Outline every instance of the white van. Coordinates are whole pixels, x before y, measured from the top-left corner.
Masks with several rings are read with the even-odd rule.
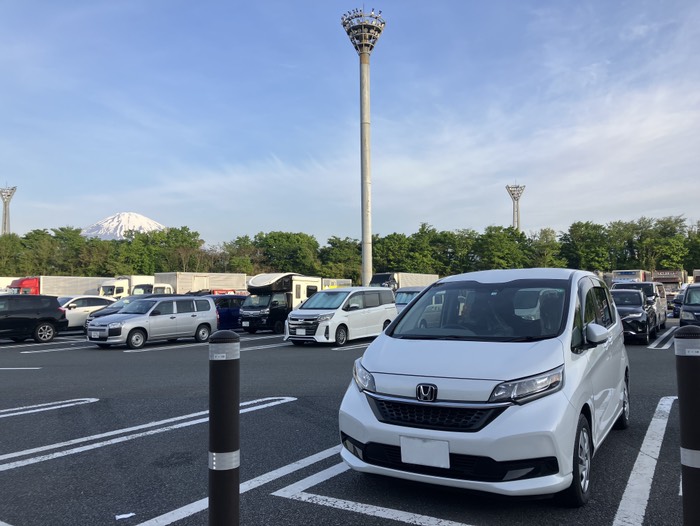
[[[397,315],[394,294],[391,289],[376,287],[346,287],[318,291],[298,308],[290,313],[285,324],[285,339],[296,345],[302,345],[307,342],[332,343],[342,346],[352,339],[377,336],[386,328]]]

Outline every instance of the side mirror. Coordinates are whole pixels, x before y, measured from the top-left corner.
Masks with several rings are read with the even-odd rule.
[[[649,305],[654,305],[655,303],[656,302],[654,297],[650,298],[647,298],[646,302],[648,306]]]
[[[279,306],[279,301],[276,300],[271,302],[271,307],[275,307]]]
[[[77,308],[77,304],[73,303],[72,303],[68,305],[67,304],[67,308],[70,310]]]
[[[606,328],[601,325],[594,323],[589,323],[586,327],[586,339],[589,344],[596,345],[605,342],[610,336],[610,331]]]

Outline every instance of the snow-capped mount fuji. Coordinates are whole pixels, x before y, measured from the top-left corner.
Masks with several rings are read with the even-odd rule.
[[[124,236],[127,231],[132,230],[143,233],[165,229],[165,226],[140,214],[133,212],[121,212],[108,217],[97,222],[83,229],[81,233],[84,237],[91,238],[98,238],[102,240],[121,240],[126,238]]]

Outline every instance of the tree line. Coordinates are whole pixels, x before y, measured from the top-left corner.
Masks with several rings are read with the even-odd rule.
[[[361,243],[357,239],[332,237],[322,247],[313,235],[276,231],[241,237],[208,248],[197,232],[184,227],[146,233],[128,232],[125,240],[103,240],[83,237],[79,228],[62,227],[49,230],[34,229],[23,236],[8,234],[0,236],[0,276],[52,275],[107,276],[126,274],[153,274],[157,272],[238,272],[250,275],[267,272],[295,272],[332,278],[350,278],[356,284],[361,282]],[[617,221],[605,224],[574,222],[565,233],[546,228],[526,234],[511,227],[490,226],[480,233],[471,229],[439,231],[426,223],[421,224],[417,232],[409,235],[394,233],[385,236],[373,235],[373,272],[399,271],[436,274],[443,276],[476,270],[539,267],[564,267],[603,272],[619,269],[669,270],[700,268],[700,221],[690,226],[683,216],[670,216],[658,219],[642,218],[635,221]]]

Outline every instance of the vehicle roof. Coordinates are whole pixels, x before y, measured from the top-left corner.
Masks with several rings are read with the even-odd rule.
[[[526,268],[524,269],[500,269],[477,271],[445,277],[437,281],[437,283],[447,283],[471,280],[484,283],[496,283],[521,279],[568,279],[575,276],[581,277],[586,276],[598,277],[591,272],[574,269],[550,268]]]
[[[287,272],[283,273],[265,273],[256,275],[250,278],[247,285],[250,287],[260,287],[269,285],[275,282],[281,278],[285,276],[299,276],[302,274],[291,272]]]
[[[324,289],[316,293],[323,292],[343,292],[364,291],[369,291],[386,290],[391,291],[391,289],[387,287],[376,287],[353,286],[349,287],[343,287]]]

